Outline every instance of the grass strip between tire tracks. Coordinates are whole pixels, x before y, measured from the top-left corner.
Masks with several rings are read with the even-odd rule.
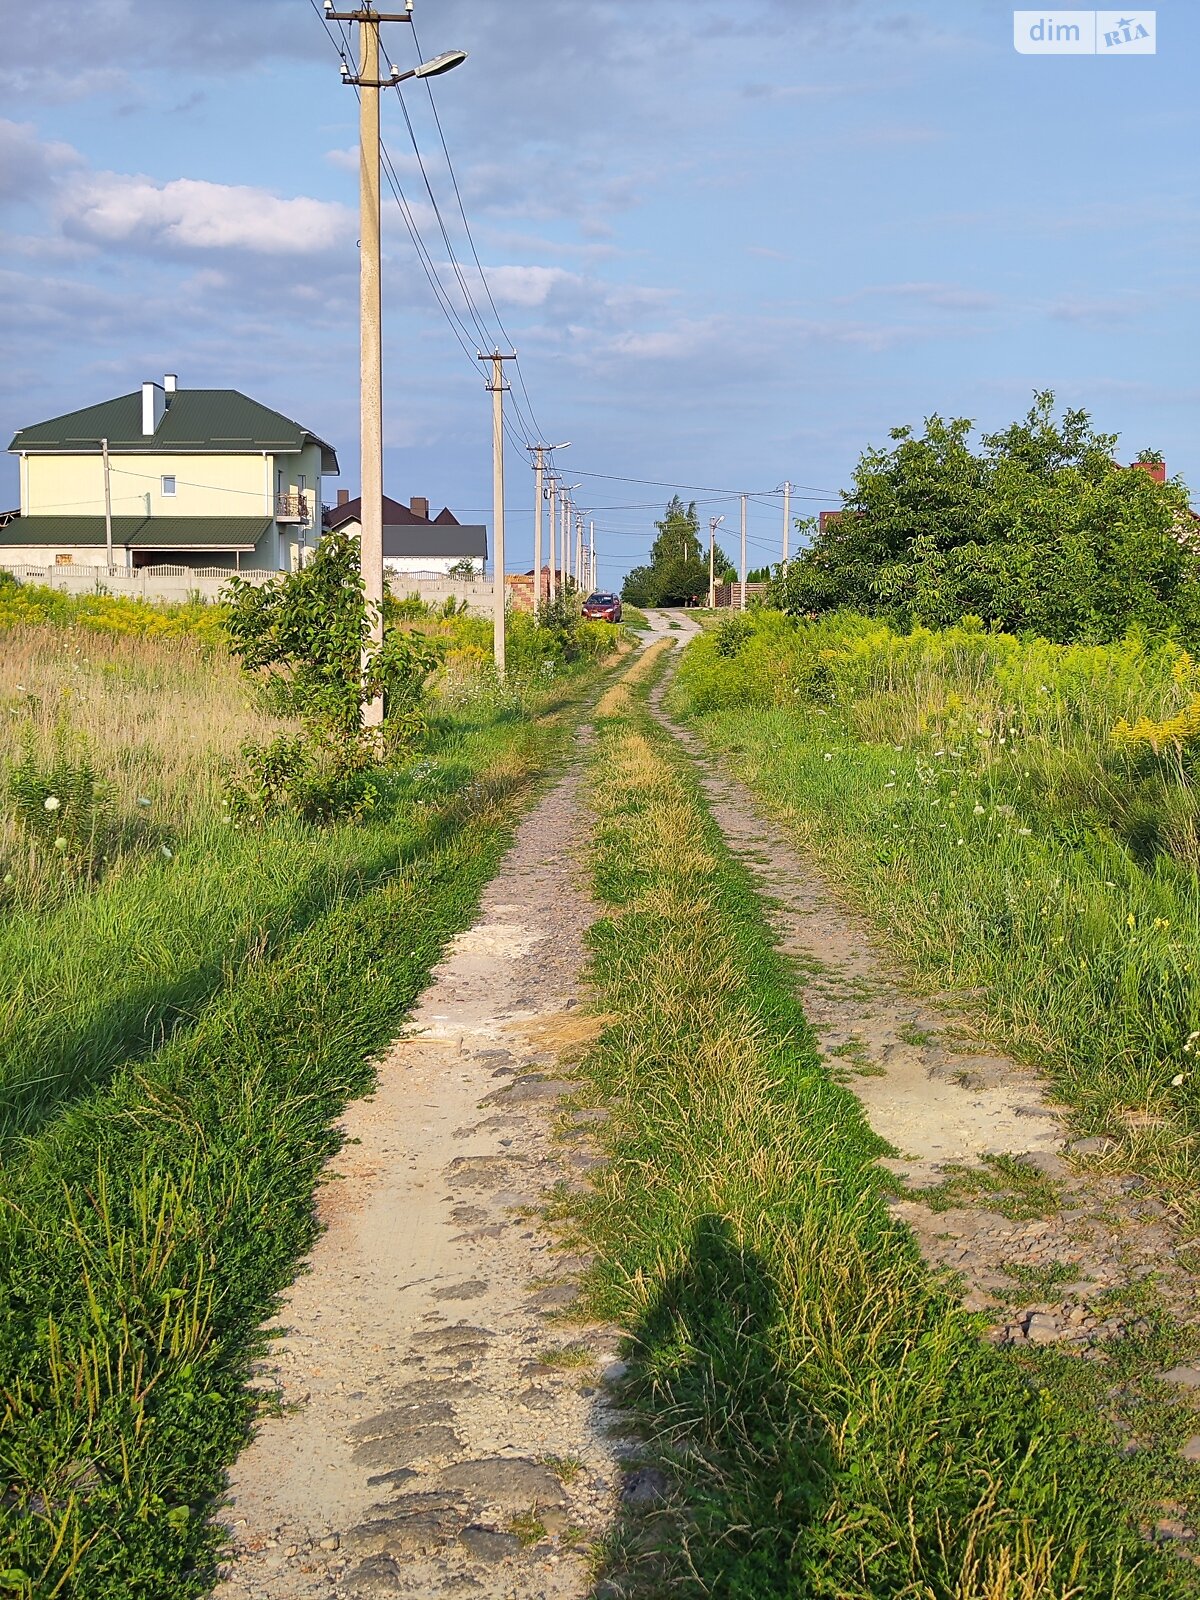
[[[260,1327],[317,1231],[312,1193],[339,1139],[334,1122],[346,1101],[371,1089],[374,1055],[395,1036],[446,943],[469,919],[509,840],[518,804],[563,745],[565,720],[494,726],[455,750],[464,781],[420,827],[405,826],[391,873],[368,872],[342,900],[335,897],[268,958],[252,962],[156,1050],[119,1066],[30,1139],[0,1180],[0,1457],[6,1484],[0,1594],[82,1600],[171,1600],[208,1591],[218,1540],[208,1515],[226,1466],[246,1437],[256,1402],[244,1387],[252,1359],[264,1348]]]
[[[598,1255],[590,1286],[595,1310],[633,1330],[626,1395],[674,1489],[665,1504],[619,1529],[602,1559],[611,1593],[719,1594],[726,1600],[795,1596],[848,1600],[1114,1600],[1198,1593],[1195,1569],[1146,1544],[1140,1533],[1154,1518],[1164,1488],[1147,1466],[1122,1462],[1103,1406],[1072,1406],[1026,1362],[982,1342],[978,1324],[925,1269],[909,1233],[890,1218],[874,1158],[881,1150],[851,1094],[828,1079],[749,878],[725,848],[688,763],[644,711],[645,675],[624,694],[606,697],[592,768],[595,888],[612,911],[592,932],[598,1005],[616,1019],[584,1063],[584,1079],[608,1110],[608,1157],[595,1194],[564,1206]]]

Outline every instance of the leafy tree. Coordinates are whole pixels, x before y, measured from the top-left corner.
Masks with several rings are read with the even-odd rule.
[[[302,569],[260,586],[235,576],[225,592],[230,605],[226,625],[233,651],[247,671],[260,675],[272,704],[282,711],[299,715],[313,728],[343,741],[358,739],[363,701],[383,694],[386,716],[395,716],[413,703],[437,657],[425,641],[394,628],[386,631],[383,644],[371,656],[364,679],[363,653],[368,637],[368,619],[361,578],[357,542],[345,533],[328,533]]]
[[[1191,638],[1200,635],[1200,575],[1185,491],[1179,483],[1156,484],[1149,471],[1121,468],[1112,460],[1117,436],[1095,432],[1086,411],[1067,409],[1059,419],[1051,392],[1039,392],[1026,418],[981,439],[980,450],[971,449],[969,420],[929,417],[920,436],[907,427],[892,430],[892,448],[867,450],[860,459],[842,512],[831,518],[775,586],[775,599],[791,612],[806,613],[844,607],[942,626],[971,613],[1008,630],[1028,630],[1054,640],[1119,638],[1134,623],[1158,632],[1173,626]],[[1138,459],[1156,465],[1152,451]]]
[[[686,507],[676,494],[666,508],[663,518],[654,524],[658,531],[651,550],[649,564],[632,569],[623,583],[622,595],[631,605],[684,605],[693,595],[707,595],[709,579],[709,555],[707,542],[702,540],[694,501]],[[718,574],[728,562],[718,546],[715,559]]]

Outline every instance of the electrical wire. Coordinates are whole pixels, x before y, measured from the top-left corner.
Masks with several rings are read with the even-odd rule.
[[[424,82],[456,198],[459,211],[474,261],[498,327],[510,350],[515,351],[515,343],[509,336],[501,318],[480,259],[466,213],[459,185],[433,93],[432,81],[427,78]],[[514,362],[534,430],[534,439],[544,437],[534,410],[518,357]],[[411,31],[418,61],[422,56],[414,18],[411,23]]]

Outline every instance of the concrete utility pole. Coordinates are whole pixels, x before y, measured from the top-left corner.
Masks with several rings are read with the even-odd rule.
[[[594,520],[590,520],[589,529],[589,591],[593,591],[597,586],[597,581],[595,547],[595,527]]]
[[[715,609],[715,539],[716,529],[724,519],[722,515],[710,519],[710,527],[709,596],[708,605],[710,610]]]
[[[535,470],[536,476],[535,503],[534,572],[534,593],[533,598],[535,623],[543,603],[541,589],[542,553],[542,524],[544,491],[543,484],[544,462],[545,453],[570,447],[570,440],[556,445],[527,445],[527,450],[536,454]],[[552,509],[550,534],[551,552],[551,568],[553,565],[553,513]]]
[[[583,516],[576,514],[576,523],[575,566],[577,586],[584,571],[583,552]]]
[[[565,597],[568,584],[572,577],[571,563],[572,543],[571,531],[574,508],[570,498],[572,492],[582,486],[581,483],[562,486],[562,510],[561,549],[563,573],[562,590]],[[574,577],[577,585],[578,579],[578,571],[576,567]]]
[[[113,549],[109,444],[108,437],[100,439],[102,453],[105,515],[106,557],[107,567],[111,570],[113,566]]]
[[[782,564],[785,571],[789,560],[790,512],[790,501],[792,486],[789,480],[785,480],[783,487],[783,495]]]
[[[402,74],[397,67],[386,81],[379,78],[380,24],[386,22],[411,22],[411,13],[380,13],[367,3],[352,11],[336,12],[330,0],[325,0],[325,16],[332,21],[357,22],[359,30],[359,68],[356,76],[342,60],[342,81],[358,89],[360,105],[360,390],[361,511],[360,569],[368,619],[362,654],[363,678],[383,641],[384,570],[383,565],[382,372],[380,208],[380,90],[414,77],[430,77],[450,70],[465,60],[465,51],[449,52]],[[363,701],[362,722],[365,729],[381,727],[384,711],[382,694]]]
[[[555,602],[557,592],[556,571],[556,527],[558,510],[557,503],[557,477],[551,472],[549,479],[548,497],[549,501],[549,520],[548,524],[549,536],[549,565],[548,600],[551,605]]]
[[[506,670],[505,636],[506,606],[505,566],[503,393],[508,386],[503,378],[503,361],[515,359],[515,354],[503,355],[497,349],[487,356],[479,355],[478,359],[492,363],[492,376],[488,388],[493,396],[493,557],[494,579],[493,612],[493,654],[498,677],[503,681]]]
[[[743,493],[740,498],[740,610],[746,610],[747,553],[747,495]]]

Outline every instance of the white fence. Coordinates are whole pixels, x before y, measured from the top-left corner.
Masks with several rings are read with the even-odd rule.
[[[0,568],[21,581],[41,584],[75,596],[104,593],[158,602],[217,601],[233,576],[258,585],[282,576],[277,571],[256,569],[195,568],[179,565],[153,565],[139,568],[48,564],[11,563],[0,560]],[[386,574],[391,593],[399,599],[414,594],[427,603],[439,606],[451,598],[466,604],[470,611],[491,615],[493,587],[489,580],[461,579],[433,571]]]

